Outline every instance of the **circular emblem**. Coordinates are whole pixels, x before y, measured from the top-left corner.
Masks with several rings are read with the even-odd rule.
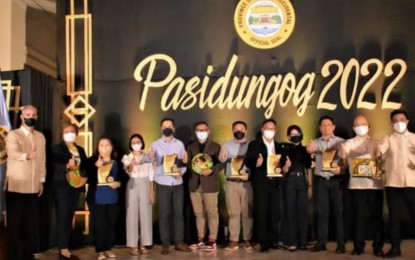
[[[295,13],[292,5],[289,0],[240,0],[235,11],[234,20],[236,31],[243,41],[254,48],[263,49],[270,49],[278,46],[285,42],[290,36],[293,31],[295,24]]]
[[[210,169],[213,165],[213,161],[211,157],[208,154],[204,153],[200,153],[193,157],[191,164],[194,171],[199,174],[204,170],[206,169]]]
[[[109,176],[106,178],[106,182],[109,183],[113,183],[114,181],[114,177],[110,176]]]
[[[4,163],[7,161],[6,144],[6,139],[8,132],[7,128],[3,127],[5,126],[0,125],[0,164]]]

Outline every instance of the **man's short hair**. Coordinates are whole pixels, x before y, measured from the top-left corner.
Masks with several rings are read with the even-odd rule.
[[[330,120],[334,126],[335,124],[334,120],[331,116],[325,115],[324,115],[320,117],[319,122],[319,126],[320,126],[323,120]]]
[[[173,125],[173,127],[175,127],[175,123],[174,119],[166,117],[167,118],[163,118],[160,122],[160,126],[162,126],[162,124],[166,121],[171,121]]]
[[[405,115],[406,119],[408,119],[408,116],[406,111],[401,109],[396,109],[398,110],[393,110],[390,114],[390,120],[392,121],[394,116],[398,114],[402,114]]]
[[[248,128],[246,123],[243,121],[235,121],[234,123],[233,121],[232,128],[236,127],[234,126],[238,124],[244,125],[243,126],[247,129]]]

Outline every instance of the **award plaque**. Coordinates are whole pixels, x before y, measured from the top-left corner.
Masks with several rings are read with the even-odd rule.
[[[365,158],[354,158],[356,159],[352,159],[352,166],[351,164],[352,170],[352,176],[355,177],[373,177],[377,172],[377,162],[375,159]]]
[[[281,156],[281,154],[275,154],[277,155],[272,155],[268,156],[267,161],[267,177],[283,177],[282,172],[282,168],[280,164]]]
[[[178,174],[178,170],[176,162],[177,158],[177,154],[172,154],[170,155],[164,155],[163,158],[163,175],[170,176],[177,176]]]
[[[98,186],[102,186],[109,185],[114,182],[114,179],[111,175],[110,177],[110,172],[113,164],[111,163],[107,163],[109,164],[105,164],[98,168]]]
[[[213,160],[212,160],[211,156],[205,153],[200,153],[196,155],[195,155],[192,160],[191,163],[192,170],[200,175],[203,170],[212,168],[213,164]]]
[[[337,155],[337,150],[327,150],[322,152],[322,170],[325,171],[332,171],[339,168],[341,166],[339,162],[339,159]]]
[[[239,178],[243,177],[245,171],[243,169],[244,159],[243,157],[240,157],[236,158],[231,158],[231,163],[230,161],[231,167],[231,178]]]
[[[71,167],[66,174],[66,178],[70,186],[75,188],[79,188],[85,185],[87,178],[83,177],[79,169],[79,165],[74,165],[76,166]]]

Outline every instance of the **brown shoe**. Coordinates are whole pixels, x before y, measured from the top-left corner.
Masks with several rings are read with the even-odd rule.
[[[185,244],[180,244],[175,246],[175,250],[185,252],[192,252],[192,250]]]
[[[229,251],[233,251],[234,250],[239,249],[239,245],[238,242],[234,241],[231,241],[225,249],[225,250]]]
[[[253,248],[250,242],[251,241],[244,241],[244,249],[247,250],[253,250]]]
[[[161,249],[161,254],[166,255],[169,253],[169,247],[167,246],[162,246]]]

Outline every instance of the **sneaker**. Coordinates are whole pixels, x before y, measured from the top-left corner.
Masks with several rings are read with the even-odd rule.
[[[230,251],[236,250],[239,249],[239,245],[238,242],[234,241],[231,241],[225,249],[225,250]]]
[[[203,248],[205,245],[203,241],[200,241],[196,243],[189,246],[190,249],[195,250]]]
[[[244,241],[244,246],[243,246],[245,250],[253,250],[253,248],[250,242],[248,241]]]
[[[204,246],[204,250],[207,251],[214,251],[218,248],[217,247],[216,241],[210,241]]]

